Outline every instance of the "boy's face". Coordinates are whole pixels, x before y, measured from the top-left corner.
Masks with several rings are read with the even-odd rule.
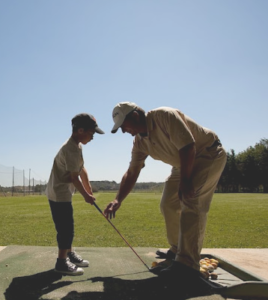
[[[95,133],[95,130],[94,129],[90,129],[86,130],[82,128],[79,128],[78,131],[79,138],[79,142],[80,142],[85,145],[86,144],[92,140]]]

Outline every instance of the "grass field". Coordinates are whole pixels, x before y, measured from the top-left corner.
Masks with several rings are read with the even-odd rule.
[[[268,194],[215,194],[210,211],[204,244],[204,248],[268,248]],[[56,246],[56,235],[47,200],[45,196],[26,196],[22,197],[0,197],[0,246],[16,245]],[[159,209],[160,193],[131,193],[123,203],[113,222],[116,227],[133,247],[148,247],[167,248],[168,246],[165,235],[165,225]],[[81,195],[75,194],[73,200],[75,227],[74,247],[126,247],[125,243],[111,226],[97,210],[94,206],[85,203]],[[116,193],[96,193],[97,205],[103,210],[114,197]]]

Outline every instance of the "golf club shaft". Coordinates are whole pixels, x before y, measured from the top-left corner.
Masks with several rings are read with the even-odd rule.
[[[102,211],[95,202],[93,203],[94,205],[97,209],[103,216],[111,225],[121,237],[134,253],[140,260],[145,266],[148,270],[150,270],[146,263],[145,263],[132,247],[123,236],[117,229],[109,219],[107,218],[106,217]]]

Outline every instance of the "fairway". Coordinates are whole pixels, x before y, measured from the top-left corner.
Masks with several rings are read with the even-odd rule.
[[[215,194],[209,215],[205,239],[204,248],[268,248],[268,194]],[[15,245],[56,246],[56,235],[50,212],[48,202],[45,196],[25,196],[21,197],[0,197],[0,246]],[[146,247],[167,248],[168,246],[165,235],[165,225],[159,207],[161,193],[131,193],[123,203],[115,218],[112,222],[133,247]],[[73,198],[75,225],[75,232],[74,247],[126,247],[125,243],[95,207],[85,203],[81,195],[76,194]],[[115,193],[100,193],[95,194],[97,204],[103,210],[110,201],[114,199]]]

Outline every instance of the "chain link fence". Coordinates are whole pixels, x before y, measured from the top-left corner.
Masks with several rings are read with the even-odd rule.
[[[6,166],[0,164],[0,196],[15,196],[19,195],[40,194],[44,194],[47,182],[41,179],[34,171],[30,169],[26,170],[19,170],[14,167],[10,167]]]

